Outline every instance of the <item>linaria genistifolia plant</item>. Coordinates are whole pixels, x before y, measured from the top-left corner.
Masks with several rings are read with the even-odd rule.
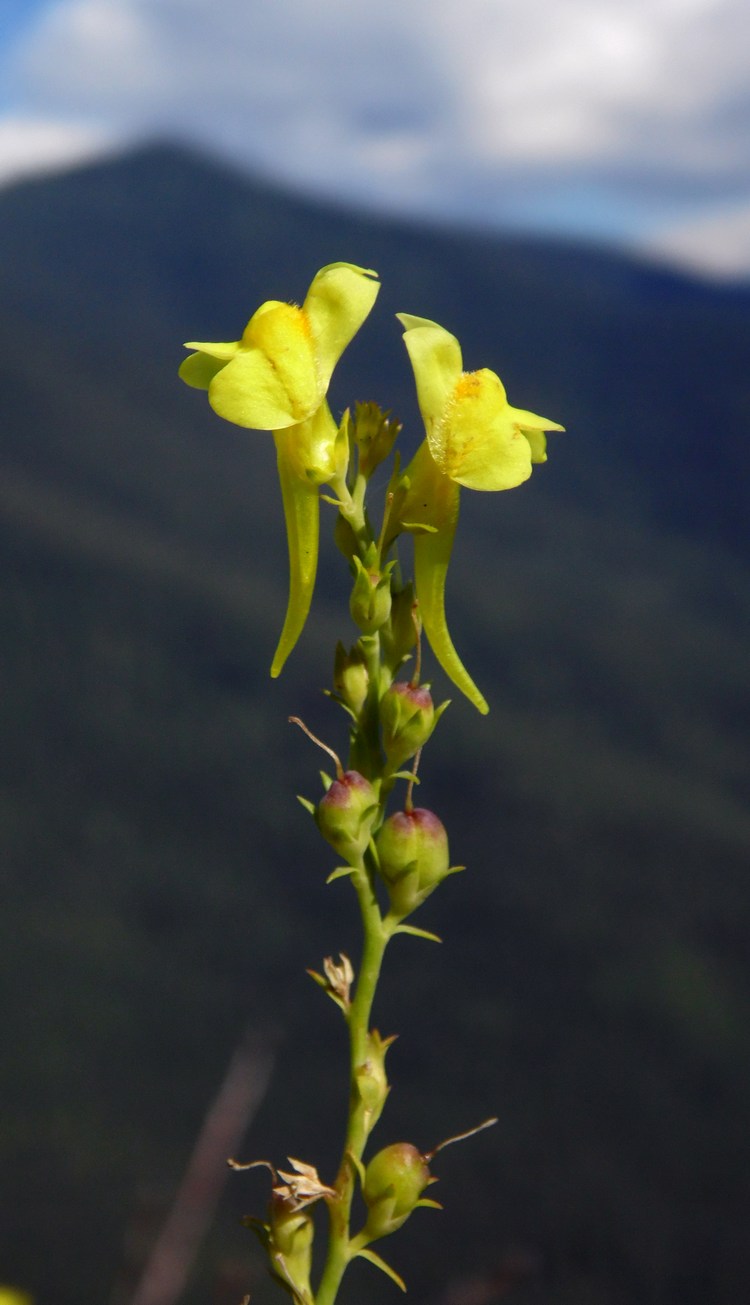
[[[325,1183],[312,1165],[290,1157],[288,1172],[261,1160],[273,1176],[267,1219],[247,1219],[267,1252],[271,1274],[299,1305],[334,1305],[348,1263],[363,1256],[404,1289],[402,1278],[371,1247],[400,1228],[418,1206],[441,1207],[423,1194],[434,1181],[429,1165],[446,1141],[424,1153],[409,1142],[395,1142],[367,1157],[368,1141],[390,1091],[384,1062],[390,1042],[371,1027],[371,1014],[386,946],[397,933],[435,939],[411,919],[441,882],[464,867],[450,865],[447,830],[434,812],[412,805],[417,763],[448,703],[435,707],[428,684],[421,681],[422,632],[448,678],[483,715],[490,709],[461,661],[448,632],[444,588],[457,523],[460,489],[508,490],[529,479],[533,464],[546,461],[546,432],[564,429],[553,421],[510,405],[499,377],[488,368],[466,373],[458,340],[441,326],[421,317],[399,314],[426,436],[405,470],[395,449],[401,424],[372,403],[358,404],[337,423],[325,397],[335,365],[374,307],[380,284],[374,271],[336,262],[316,273],[302,306],[270,299],[257,309],[237,342],[190,344],[179,374],[188,385],[205,390],[216,414],[240,427],[273,432],[287,533],[290,575],[288,609],[270,672],[276,678],[299,639],[310,609],[317,568],[321,501],[334,507],[334,540],[347,561],[351,583],[349,612],[360,634],[350,649],[339,642],[334,653],[331,698],[347,713],[350,745],[347,766],[297,718],[291,719],[333,759],[334,776],[323,776],[324,791],[318,802],[300,799],[339,862],[327,881],[348,879],[359,900],[363,938],[357,974],[347,954],[327,958],[313,978],[341,1010],[349,1037],[349,1106],[339,1170]],[[328,1206],[328,1245],[318,1286],[311,1285],[314,1223],[310,1208],[318,1201]],[[381,511],[366,504],[372,473],[387,461],[391,465]],[[395,544],[405,534],[414,538],[414,580],[404,578]],[[362,1213],[354,1222],[353,1201],[359,1187]],[[461,1139],[495,1122],[488,1119]]]

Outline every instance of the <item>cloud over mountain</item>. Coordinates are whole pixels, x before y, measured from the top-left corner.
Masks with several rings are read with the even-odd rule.
[[[376,9],[362,0],[287,0],[275,6],[236,0],[63,0],[45,9],[17,47],[9,81],[13,112],[80,133],[121,138],[165,133],[195,140],[288,181],[402,211],[572,230],[634,241],[697,216],[719,214],[747,194],[746,158],[750,119],[750,47],[741,37],[744,23],[741,0],[532,0],[520,8],[505,0],[409,0],[383,0]]]

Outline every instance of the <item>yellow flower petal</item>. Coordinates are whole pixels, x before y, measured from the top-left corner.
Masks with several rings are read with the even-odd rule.
[[[428,436],[441,421],[462,371],[462,356],[458,340],[441,326],[428,320],[404,314],[397,314],[398,320],[405,326],[404,341],[412,363],[416,383],[419,406]]]
[[[226,362],[238,354],[242,342],[237,341],[231,342],[198,342],[192,341],[185,343],[184,347],[198,351],[222,362]]]
[[[565,427],[540,415],[513,407],[509,405],[509,411],[514,421],[522,430],[553,431],[563,432]]]
[[[242,427],[260,430],[284,429],[304,420],[317,405],[314,399],[308,407],[293,401],[281,369],[259,349],[243,350],[216,374],[209,386],[209,402],[218,415]]]
[[[528,442],[530,447],[532,464],[541,464],[547,461],[547,443],[545,434],[543,430],[521,427],[521,431],[524,437]]]
[[[376,272],[343,262],[329,265],[320,270],[313,279],[303,305],[302,311],[308,322],[314,344],[318,381],[322,395],[326,392],[335,366],[345,349],[370,313],[380,288]]]
[[[188,356],[179,367],[178,374],[185,383],[194,388],[208,390],[211,381],[214,377],[227,363],[211,356],[204,352],[197,352]]]
[[[293,423],[306,420],[320,403],[325,391],[318,381],[316,360],[309,320],[303,310],[292,304],[271,302],[262,305],[247,325],[241,343],[241,357],[247,350],[251,354],[259,352],[271,367],[277,378],[280,394],[284,394],[286,410]]]
[[[457,384],[443,421],[427,434],[430,450],[439,468],[457,483],[476,490],[503,490],[518,486],[531,476],[531,446],[512,419],[504,388],[498,377],[486,368],[477,372],[463,374]]]

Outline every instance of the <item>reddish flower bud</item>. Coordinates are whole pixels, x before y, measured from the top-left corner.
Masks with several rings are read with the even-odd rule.
[[[380,714],[383,730],[383,746],[391,769],[397,769],[426,743],[433,731],[437,719],[431,694],[426,687],[403,681],[395,681],[380,700]]]
[[[316,821],[321,833],[347,863],[353,865],[359,862],[368,844],[373,824],[378,812],[378,801],[376,792],[368,780],[357,771],[352,770],[346,772],[332,783],[316,809]]]
[[[393,913],[402,918],[416,909],[445,877],[459,867],[450,867],[447,832],[437,815],[426,809],[416,808],[409,811],[396,812],[385,821],[377,836],[376,847],[378,853],[380,872],[387,884]]]

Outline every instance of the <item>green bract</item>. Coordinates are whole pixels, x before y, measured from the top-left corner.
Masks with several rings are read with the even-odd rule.
[[[319,519],[318,487],[346,473],[347,449],[327,406],[326,396],[335,364],[373,307],[379,288],[374,272],[344,262],[326,266],[315,275],[302,306],[271,300],[262,304],[248,323],[240,340],[229,343],[188,342],[185,347],[195,351],[180,366],[179,375],[188,385],[208,391],[209,403],[219,416],[242,427],[276,432],[277,458],[287,530],[290,564],[290,594],[285,622],[272,665],[271,675],[278,675],[301,633],[309,610],[317,570]]]
[[[518,486],[530,476],[533,463],[546,461],[545,431],[564,428],[548,419],[510,405],[500,378],[488,369],[467,373],[462,370],[462,355],[458,340],[438,324],[423,318],[398,313],[414,373],[426,437],[405,474],[409,485],[400,513],[402,524],[415,532],[415,584],[424,628],[434,652],[446,673],[483,714],[488,711],[488,705],[461,662],[450,637],[445,616],[445,580],[458,518],[460,486],[481,490],[503,490]]]

